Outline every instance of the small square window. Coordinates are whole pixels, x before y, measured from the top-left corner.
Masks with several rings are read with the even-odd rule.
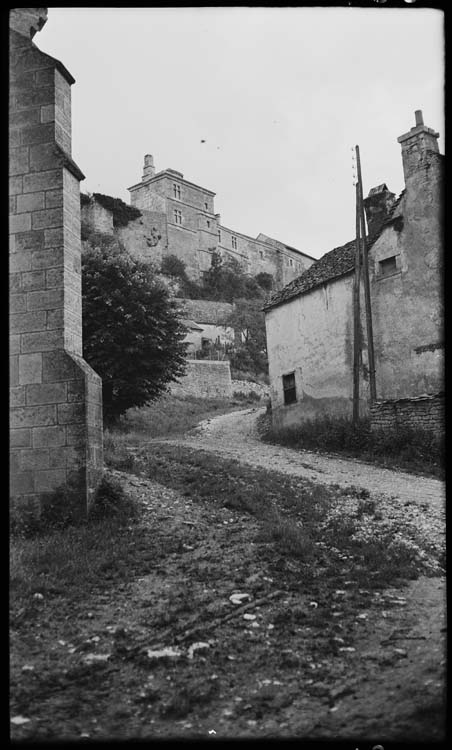
[[[396,256],[392,256],[379,261],[379,275],[386,276],[391,274],[397,271]]]
[[[288,405],[297,401],[296,390],[295,377],[295,373],[294,372],[282,376],[283,389],[284,395],[284,404]]]

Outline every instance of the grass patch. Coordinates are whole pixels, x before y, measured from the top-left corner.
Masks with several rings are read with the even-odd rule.
[[[259,429],[261,439],[267,442],[278,444],[301,450],[310,450],[337,453],[350,457],[354,457],[389,468],[398,468],[414,473],[420,473],[443,479],[445,472],[445,457],[444,442],[430,433],[419,429],[402,428],[384,431],[371,431],[369,418],[362,418],[355,427],[351,419],[338,417],[334,418],[328,416],[305,422],[290,428],[276,429],[272,427],[270,415],[261,415]]]
[[[169,437],[182,434],[197,426],[203,420],[243,408],[248,404],[252,405],[256,402],[254,396],[230,399],[207,399],[192,397],[183,398],[170,395],[166,395],[147,406],[128,410],[114,427],[104,432],[104,457],[107,465],[125,471],[130,470],[132,466],[129,447],[142,445],[151,439]]]
[[[362,585],[388,585],[394,582],[415,577],[422,571],[426,571],[430,563],[426,559],[432,550],[425,550],[416,528],[405,525],[402,530],[396,520],[382,521],[374,501],[363,494],[359,488],[339,489],[316,484],[308,480],[243,465],[234,460],[223,459],[206,451],[179,446],[155,443],[151,454],[144,448],[132,455],[133,470],[178,491],[186,497],[250,514],[262,523],[256,541],[273,544],[282,557],[298,559],[309,573],[358,578]],[[432,567],[441,566],[436,557]]]
[[[105,586],[108,582],[121,576],[135,548],[137,529],[132,523],[138,516],[137,507],[124,493],[119,483],[106,478],[102,482],[94,505],[87,521],[71,525],[51,522],[45,529],[41,523],[27,528],[25,534],[21,528],[12,531],[10,548],[10,580],[11,602],[17,608],[24,599],[28,600],[31,594],[37,593],[46,596],[64,595],[73,598],[83,599],[89,589],[100,585]]]

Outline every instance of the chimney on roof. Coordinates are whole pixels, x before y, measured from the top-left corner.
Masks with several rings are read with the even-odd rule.
[[[405,182],[414,173],[425,164],[428,154],[432,152],[439,153],[438,142],[439,134],[432,129],[424,125],[422,111],[418,109],[415,113],[415,126],[410,129],[410,131],[400,136],[397,140],[401,145],[403,166]]]
[[[390,214],[396,198],[395,194],[389,191],[385,183],[371,189],[368,195],[364,200],[364,204],[369,237],[371,238],[377,234]]]
[[[155,170],[153,156],[147,153],[144,158],[144,165],[143,169],[142,182],[146,182],[147,181],[155,176]]]

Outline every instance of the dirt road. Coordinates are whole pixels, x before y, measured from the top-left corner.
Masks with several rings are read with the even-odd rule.
[[[165,442],[199,448],[251,465],[303,477],[322,484],[364,488],[379,499],[379,510],[394,517],[400,515],[407,519],[415,519],[416,524],[436,543],[445,541],[445,486],[443,481],[382,468],[357,460],[340,458],[263,443],[259,438],[257,428],[257,419],[266,409],[253,408],[219,416],[203,422],[183,438],[170,439]]]
[[[356,568],[331,586],[321,575],[303,578],[303,569],[262,540],[259,520],[251,514],[191,496],[151,480],[144,462],[142,470],[110,472],[142,508],[136,563],[111,584],[101,582],[78,603],[50,591],[33,603],[33,619],[12,628],[12,682],[13,740],[113,740],[279,738],[353,740],[352,748],[392,742],[428,743],[444,741],[445,635],[445,579],[432,563],[429,575],[383,591],[355,582]],[[383,523],[393,518],[415,523],[434,562],[444,542],[444,488],[441,482],[332,457],[291,450],[259,442],[255,422],[262,410],[253,409],[213,418],[180,439],[150,441],[143,453],[153,456],[153,442],[190,446],[259,467],[307,478],[325,484],[367,488]],[[357,498],[337,491],[340,511]]]

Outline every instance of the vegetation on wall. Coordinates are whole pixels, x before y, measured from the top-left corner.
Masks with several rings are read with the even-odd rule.
[[[106,244],[86,249],[82,259],[83,343],[84,357],[102,378],[104,418],[107,424],[113,422],[130,407],[146,405],[167,390],[167,385],[185,373],[185,345],[183,341],[186,332],[179,319],[176,305],[166,287],[159,281],[150,265],[134,258],[119,248]]]
[[[113,223],[114,227],[126,226],[129,222],[142,216],[142,212],[135,207],[128,205],[123,201],[121,199],[95,192],[91,196],[81,193],[80,196],[81,205],[88,205],[93,197],[103,208],[104,208],[112,213],[113,217]]]

